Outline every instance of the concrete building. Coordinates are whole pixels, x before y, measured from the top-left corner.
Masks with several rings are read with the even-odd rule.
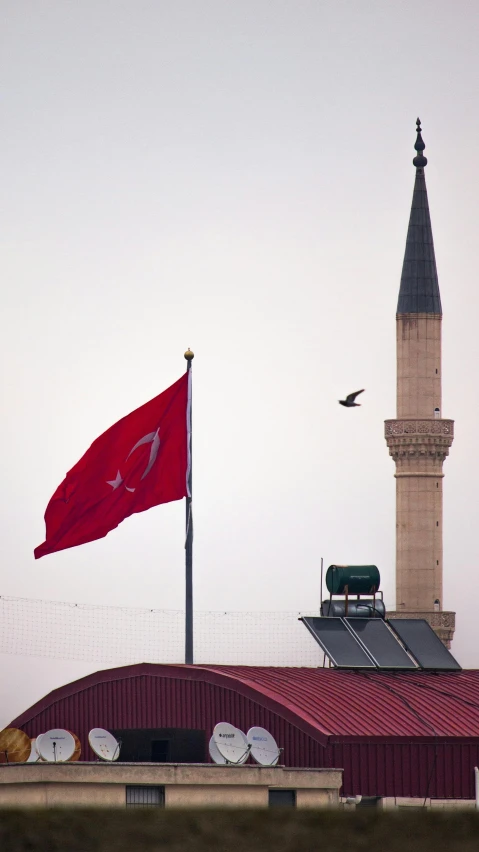
[[[289,769],[284,767],[236,766],[219,766],[211,764],[96,763],[47,763],[13,764],[0,766],[0,807],[149,807],[245,807],[258,808],[276,806],[289,806],[301,808],[333,807],[338,805],[342,774],[340,769]]]
[[[442,397],[441,344],[442,310],[424,170],[427,165],[419,118],[417,124],[416,155],[413,160],[416,171],[414,189],[397,308],[397,418],[385,421],[385,435],[390,454],[396,466],[396,612],[387,614],[391,618],[426,618],[448,648],[453,637],[455,625],[455,614],[443,608],[443,464],[453,440],[454,421],[442,418]]]
[[[53,728],[65,728],[77,734],[82,746],[80,761],[55,774],[63,765],[0,765],[0,804],[10,795],[5,787],[16,785],[17,795],[52,801],[54,780],[67,785],[72,797],[91,796],[95,784],[105,784],[105,796],[115,795],[117,803],[125,802],[126,786],[165,786],[165,803],[220,801],[221,795],[241,803],[253,796],[266,805],[270,789],[294,790],[298,808],[300,804],[333,802],[340,786],[342,797],[421,803],[425,800],[465,803],[474,799],[474,768],[479,763],[479,671],[439,672],[364,671],[317,668],[140,664],[100,671],[55,690],[10,723],[33,737]],[[262,771],[251,761],[240,767],[216,767],[211,764],[207,744],[217,721],[228,721],[245,731],[256,724],[268,728],[281,748],[280,766]],[[119,764],[109,770],[97,762],[88,744],[88,731],[95,726],[109,729],[122,743]],[[214,789],[231,783],[235,790]],[[84,794],[80,782],[92,785]],[[108,785],[117,783],[122,787],[112,791]]]

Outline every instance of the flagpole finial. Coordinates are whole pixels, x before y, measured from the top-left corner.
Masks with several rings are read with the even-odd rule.
[[[188,348],[184,354],[184,358],[188,361],[192,361],[194,357],[194,355],[193,351]]]

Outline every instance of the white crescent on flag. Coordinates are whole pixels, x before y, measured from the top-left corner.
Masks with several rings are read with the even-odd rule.
[[[146,477],[151,470],[158,455],[160,445],[159,430],[158,428],[155,432],[149,433],[143,437],[133,446],[125,460],[126,461],[136,449],[145,444],[151,443],[150,455],[148,463],[141,477],[141,481]],[[115,480],[106,482],[115,490],[125,482],[118,469]],[[131,493],[133,493],[136,489],[125,485],[125,489]]]

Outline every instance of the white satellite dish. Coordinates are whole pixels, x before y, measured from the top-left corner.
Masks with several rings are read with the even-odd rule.
[[[242,763],[247,759],[249,752],[248,742],[244,733],[229,723],[223,722],[216,725],[213,732],[213,738],[216,746],[219,752],[226,762],[232,764],[238,764]]]
[[[29,757],[28,757],[26,762],[35,762],[39,761],[39,755],[36,748],[36,738],[32,738],[31,741],[31,748]]]
[[[70,760],[75,750],[75,740],[71,733],[63,729],[52,729],[43,734],[38,748],[40,756],[43,760],[50,762],[65,762]]]
[[[215,764],[223,765],[227,763],[227,760],[222,756],[217,747],[213,736],[211,736],[209,743],[209,754]]]
[[[41,759],[40,751],[39,751],[41,740],[41,739],[44,735],[45,734],[40,734],[35,738],[34,745],[35,749],[39,759]]]
[[[90,746],[96,755],[102,759],[108,761],[114,761],[118,759],[120,750],[120,744],[112,734],[106,730],[99,728],[94,728],[89,733],[88,738]]]
[[[251,754],[257,763],[263,766],[273,766],[277,764],[280,755],[280,751],[273,736],[264,728],[256,726],[249,729],[247,736],[247,741],[250,746]]]

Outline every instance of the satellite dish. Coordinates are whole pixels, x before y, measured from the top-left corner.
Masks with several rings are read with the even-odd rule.
[[[43,734],[38,748],[40,756],[43,760],[50,762],[65,762],[70,760],[75,750],[75,741],[72,735],[69,731],[62,729],[52,729]]]
[[[75,747],[73,754],[70,759],[71,763],[72,762],[78,761],[81,755],[81,743],[77,735],[73,732],[69,731],[73,738],[74,739]]]
[[[34,746],[35,744],[35,749],[39,758],[41,759],[40,751],[39,751],[41,739],[42,738],[44,734],[39,734],[35,739]]]
[[[247,740],[250,746],[252,756],[259,765],[266,766],[273,766],[277,764],[280,755],[280,751],[273,736],[264,728],[255,726],[249,729],[247,736]]]
[[[244,733],[229,723],[223,722],[216,725],[213,732],[213,738],[218,751],[227,763],[238,764],[242,763],[247,759],[249,752],[248,742]]]
[[[103,760],[110,761],[114,761],[118,759],[120,750],[120,744],[110,732],[101,728],[94,728],[89,733],[88,737],[89,743],[94,753]]]
[[[30,737],[22,730],[15,728],[6,728],[0,732],[0,763],[13,763],[26,762],[31,752],[31,744]]]
[[[225,765],[227,761],[221,754],[217,747],[213,736],[211,736],[209,743],[209,752],[210,756],[215,764]]]
[[[31,741],[31,747],[30,754],[28,757],[26,762],[36,762],[39,760],[39,756],[37,751],[36,748],[36,738],[32,738]]]

